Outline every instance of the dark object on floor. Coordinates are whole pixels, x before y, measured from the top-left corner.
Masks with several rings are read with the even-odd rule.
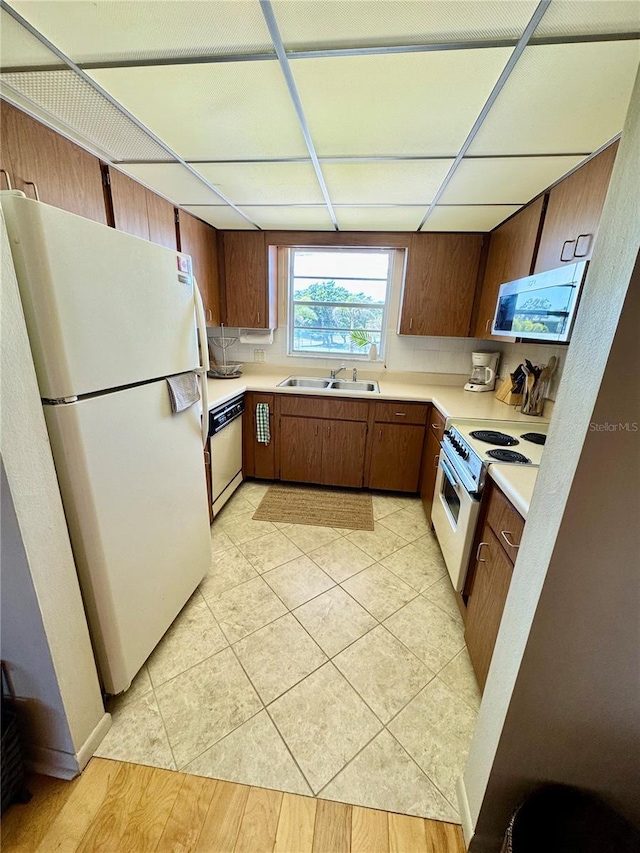
[[[587,853],[640,853],[640,835],[618,814],[599,798],[589,792],[563,785],[548,785],[535,792],[516,810],[509,824],[501,853]]]
[[[10,687],[3,661],[2,668],[1,738],[1,763],[2,767],[1,782],[1,815],[14,802],[28,802],[31,798],[31,794],[26,790],[24,768],[17,716],[12,708],[13,702],[10,696],[5,696],[5,690],[9,693]]]

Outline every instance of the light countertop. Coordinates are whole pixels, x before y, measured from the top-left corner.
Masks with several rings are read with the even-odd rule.
[[[530,504],[539,469],[537,466],[513,465],[495,463],[489,466],[489,474],[522,516],[526,519],[528,514]]]

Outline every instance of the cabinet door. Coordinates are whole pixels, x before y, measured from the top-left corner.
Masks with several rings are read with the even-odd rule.
[[[491,328],[495,312],[499,288],[504,283],[528,276],[532,271],[535,249],[543,211],[544,197],[542,196],[491,234],[487,262],[483,278],[474,336],[478,338],[503,340],[508,341],[512,339],[491,335]]]
[[[469,332],[483,239],[481,234],[453,234],[428,233],[412,235],[409,247],[398,334],[409,335],[446,336],[467,336]]]
[[[421,426],[375,423],[373,429],[371,464],[369,480],[369,488],[374,489],[413,492],[417,492],[420,476],[425,429]]]
[[[431,512],[434,494],[438,463],[440,451],[440,441],[437,435],[430,428],[427,433],[423,458],[420,493],[427,520],[431,522]]]
[[[282,416],[280,420],[279,435],[280,463],[280,478],[287,481],[316,483],[322,483],[322,461],[323,427],[326,421],[310,418],[301,418]]]
[[[573,263],[590,258],[597,234],[601,214],[607,192],[618,145],[617,141],[551,190],[535,267],[535,273],[557,268],[566,263]]]
[[[113,211],[115,228],[147,240],[150,238],[146,198],[147,190],[142,185],[125,174],[115,169],[109,169],[109,181]]]
[[[153,242],[171,249],[177,250],[176,222],[176,210],[172,203],[146,189],[146,196],[149,232],[149,239]],[[214,276],[217,282],[217,269]]]
[[[34,198],[35,189],[29,182],[36,184],[41,201],[107,225],[105,197],[99,160],[81,148],[5,102],[1,102],[0,120],[3,167],[9,171],[14,189],[21,190],[29,197]]]
[[[267,254],[264,232],[225,232],[223,236],[224,260],[224,286],[226,307],[225,316],[227,325],[233,327],[270,328],[269,305],[268,292],[269,288]]]
[[[490,527],[486,524],[483,531],[479,555],[480,559],[476,561],[474,577],[468,603],[465,639],[471,659],[480,687],[484,688],[512,575],[512,564],[494,535]]]
[[[362,487],[364,476],[364,464],[366,445],[367,425],[363,422],[357,422],[337,420],[325,420],[320,422],[322,433],[322,477],[321,482],[326,485],[332,485],[350,487]]]
[[[193,263],[193,269],[203,300],[207,325],[219,325],[221,319],[220,308],[220,292],[218,272],[217,239],[217,233],[214,228],[182,210],[179,210],[179,228],[180,250],[185,253],[191,255]]]
[[[243,424],[243,471],[245,476],[271,480],[275,478],[275,446],[277,437],[274,428],[275,423],[274,410],[274,395],[249,392],[245,396],[245,410]],[[267,445],[257,442],[256,431],[256,407],[257,403],[265,403],[269,406],[271,442]]]

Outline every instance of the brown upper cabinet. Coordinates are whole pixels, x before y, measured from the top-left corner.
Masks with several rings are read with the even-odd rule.
[[[9,176],[13,189],[23,191],[28,197],[35,198],[37,194],[41,201],[107,225],[105,197],[99,160],[80,147],[2,100],[0,104],[0,133],[1,167],[6,173],[2,178],[2,189],[7,188],[6,176]]]
[[[180,246],[180,251],[190,255],[193,262],[193,270],[203,300],[207,325],[219,325],[221,320],[220,305],[220,289],[218,271],[217,233],[214,228],[182,210],[178,211]]]
[[[499,289],[501,284],[530,275],[533,270],[535,250],[543,213],[544,197],[541,196],[498,228],[491,234],[488,255],[482,283],[474,334],[475,338],[510,340],[491,335],[491,328],[495,312]]]
[[[435,233],[412,234],[409,245],[398,332],[403,335],[466,337],[469,333],[483,240],[482,234]]]
[[[275,256],[275,246],[268,249],[265,232],[226,232],[222,235],[225,307],[223,314],[225,324],[232,327],[263,328],[268,329],[277,328],[277,290]]]
[[[108,169],[111,200],[115,227],[118,229],[174,250],[177,249],[175,210],[172,204],[121,172],[113,168]]]
[[[539,247],[533,272],[537,273],[557,268],[563,264],[590,259],[593,248],[618,146],[617,141],[557,185],[551,190]]]

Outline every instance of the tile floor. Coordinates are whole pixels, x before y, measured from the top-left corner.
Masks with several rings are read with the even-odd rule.
[[[250,481],[243,484],[212,525],[212,563],[210,571],[125,694],[110,701],[114,724],[97,753],[101,756],[430,818],[458,822],[455,780],[463,769],[480,698],[464,643],[463,626],[440,553],[418,499],[374,494],[374,532],[278,524],[251,520],[268,484]]]

